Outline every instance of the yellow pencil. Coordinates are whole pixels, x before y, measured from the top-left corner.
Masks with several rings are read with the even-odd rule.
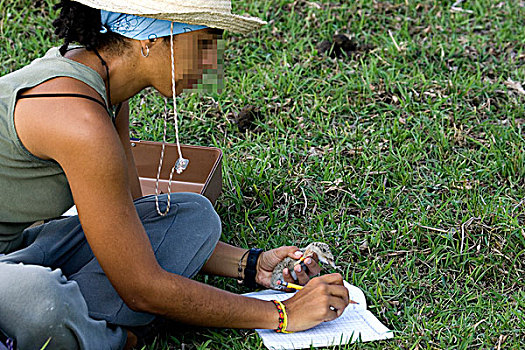
[[[283,287],[298,290],[300,290],[304,288],[303,286],[291,283],[284,281],[280,280],[276,282],[278,283],[276,284],[283,286]],[[349,304],[358,304],[358,303],[350,299],[349,302]],[[331,309],[333,308],[332,306]]]
[[[278,280],[278,284],[286,288],[294,289],[296,290],[300,290],[304,288],[303,286],[295,284],[280,280],[279,282]]]

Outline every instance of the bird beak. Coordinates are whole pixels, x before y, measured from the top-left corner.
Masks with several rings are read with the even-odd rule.
[[[327,259],[319,257],[319,261],[324,264],[329,265],[334,268],[338,268],[337,267],[332,259]]]

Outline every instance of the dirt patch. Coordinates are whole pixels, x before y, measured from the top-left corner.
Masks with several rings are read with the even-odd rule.
[[[369,45],[359,45],[355,40],[347,35],[343,34],[336,34],[332,36],[332,40],[325,40],[321,42],[316,45],[316,49],[319,55],[325,55],[334,58],[339,58],[345,56],[350,57],[357,53],[370,51],[373,48]]]
[[[230,115],[230,118],[234,124],[236,124],[239,130],[239,132],[243,133],[246,131],[258,131],[259,127],[254,122],[261,119],[261,114],[258,108],[252,105],[246,105],[238,113],[234,115]]]

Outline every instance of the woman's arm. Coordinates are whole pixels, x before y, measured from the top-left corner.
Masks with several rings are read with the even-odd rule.
[[[131,309],[162,315],[185,323],[206,326],[242,328],[277,328],[278,315],[272,303],[236,295],[165,271],[157,263],[149,241],[135,209],[131,192],[127,160],[121,142],[106,112],[98,105],[86,100],[75,100],[75,112],[71,113],[71,99],[43,99],[36,101],[23,100],[17,106],[15,122],[20,138],[29,151],[43,158],[56,160],[65,171],[78,210],[81,223],[90,246],[107,276],[121,297]],[[337,316],[328,306],[335,306],[341,310],[346,306],[348,297],[340,276],[327,275],[313,280],[289,302],[290,330],[304,329]]]
[[[65,171],[79,214],[79,218],[89,244],[108,278],[128,306],[135,310],[163,315],[185,323],[222,327],[273,328],[277,326],[278,317],[274,307],[269,303],[242,297],[165,271],[157,263],[149,241],[135,209],[129,187],[128,170],[126,158],[121,142],[106,112],[99,106],[89,101],[75,100],[75,115],[69,114],[71,99],[28,101],[24,100],[17,105],[16,125],[24,145],[33,153],[45,158],[56,160]],[[36,113],[43,110],[47,113]]]
[[[238,265],[239,261],[246,251],[246,249],[236,247],[223,242],[219,241],[214,251],[211,256],[202,268],[200,272],[213,275],[236,278],[238,277]],[[242,263],[243,271],[246,264],[246,255]]]
[[[212,255],[200,271],[203,273],[228,277],[244,279],[244,271],[246,267],[247,259],[246,249],[235,247],[223,242],[219,242],[216,247]],[[266,287],[270,287],[270,281],[273,270],[277,264],[287,257],[298,259],[303,255],[295,246],[285,246],[262,253],[258,260],[256,282]],[[311,277],[316,275],[321,271],[318,262],[314,259],[306,259],[305,263],[308,268],[308,273],[304,270],[300,270],[300,265],[296,265],[295,270],[299,283],[303,285],[307,283]],[[290,274],[284,274],[285,281],[290,282],[295,282]],[[241,273],[239,276],[239,260],[243,258],[241,262]]]
[[[130,189],[133,199],[139,198],[143,196],[133,155],[131,148],[130,138],[129,123],[129,105],[128,101],[124,101],[120,110],[120,111],[116,117],[116,127],[119,137],[121,143],[123,147],[126,158],[128,174]]]

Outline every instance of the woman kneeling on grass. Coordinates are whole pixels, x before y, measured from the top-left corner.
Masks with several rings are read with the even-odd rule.
[[[254,18],[231,15],[229,1],[203,1],[192,1],[191,15],[176,1],[163,0],[138,2],[114,1],[81,0],[83,4],[62,0],[60,17],[54,23],[58,36],[65,39],[64,47],[53,49],[27,67],[0,78],[0,252],[5,254],[0,259],[0,329],[4,339],[17,340],[19,349],[39,349],[49,340],[48,349],[121,349],[137,343],[132,330],[151,324],[159,316],[194,325],[217,327],[279,329],[279,313],[274,303],[240,296],[191,280],[199,272],[237,278],[239,260],[242,266],[241,278],[249,285],[269,286],[272,269],[286,257],[300,258],[297,247],[282,247],[264,252],[254,249],[248,251],[218,241],[221,230],[220,221],[208,199],[196,194],[180,193],[170,195],[170,210],[166,216],[168,195],[160,196],[157,210],[155,196],[142,196],[129,142],[129,98],[151,85],[164,96],[172,96],[170,36],[173,32],[176,94],[194,86],[202,77],[204,69],[217,69],[217,41],[224,29],[236,32],[248,32],[264,23]],[[320,271],[315,260],[307,259],[309,274],[297,271],[298,282],[307,286],[284,304],[288,319],[287,331],[303,330],[339,316],[348,304],[348,294],[339,273],[308,279]],[[58,217],[74,203],[78,207],[78,216],[29,227],[34,222]],[[147,16],[140,17],[107,11],[127,12]],[[70,47],[69,42],[78,42],[81,46]],[[293,282],[288,272],[284,279]]]

